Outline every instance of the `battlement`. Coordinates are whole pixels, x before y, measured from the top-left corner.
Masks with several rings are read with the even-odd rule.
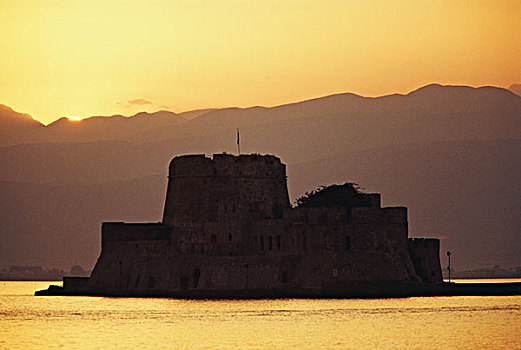
[[[285,165],[281,163],[280,159],[276,156],[255,154],[243,155],[236,156],[224,153],[222,154],[214,154],[211,158],[202,154],[177,156],[171,161],[169,169],[169,178],[176,178],[189,176],[192,177],[218,177],[225,176],[248,177],[261,177],[265,178],[274,177],[286,177]]]

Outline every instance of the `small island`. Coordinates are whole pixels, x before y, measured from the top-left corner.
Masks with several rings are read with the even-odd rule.
[[[35,295],[72,295],[198,298],[368,298],[444,295],[498,295],[521,294],[521,284],[459,285],[443,282],[439,256],[439,240],[431,238],[408,238],[407,207],[381,207],[380,194],[364,192],[354,183],[325,186],[306,194],[291,205],[287,188],[286,166],[275,155],[243,155],[215,154],[211,158],[204,155],[177,156],[171,161],[163,220],[157,223],[103,222],[101,253],[90,277],[63,277],[63,287],[51,286],[46,290],[38,291]]]

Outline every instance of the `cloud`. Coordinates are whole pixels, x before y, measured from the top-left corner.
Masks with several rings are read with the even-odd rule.
[[[129,100],[128,103],[132,105],[141,105],[152,104],[152,102],[146,99],[144,99],[140,98],[140,99]]]

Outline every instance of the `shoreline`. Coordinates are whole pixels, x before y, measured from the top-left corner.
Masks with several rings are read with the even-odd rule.
[[[47,289],[36,291],[34,296],[89,296],[125,298],[129,297],[152,298],[199,299],[222,299],[226,300],[245,299],[372,299],[440,296],[498,296],[521,295],[521,282],[487,283],[464,283],[444,282],[440,284],[409,284],[389,286],[374,286],[370,289],[361,287],[344,290],[333,290],[325,291],[313,289],[301,289],[292,291],[260,289],[240,290],[193,290],[159,291],[134,291],[120,292],[97,290],[68,290],[60,286],[52,285]]]

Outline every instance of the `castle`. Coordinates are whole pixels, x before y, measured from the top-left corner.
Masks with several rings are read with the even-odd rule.
[[[293,208],[290,204],[287,187],[286,168],[279,158],[271,155],[243,155],[215,154],[212,158],[201,155],[178,156],[171,161],[163,220],[159,223],[138,223],[106,222],[102,224],[102,242],[101,253],[90,278],[65,277],[63,287],[58,294],[125,296],[163,296],[205,298],[266,297],[330,297],[402,295],[413,286],[433,286],[442,282],[438,239],[408,239],[407,207],[380,207],[380,194],[365,194],[348,185],[329,187]]]

